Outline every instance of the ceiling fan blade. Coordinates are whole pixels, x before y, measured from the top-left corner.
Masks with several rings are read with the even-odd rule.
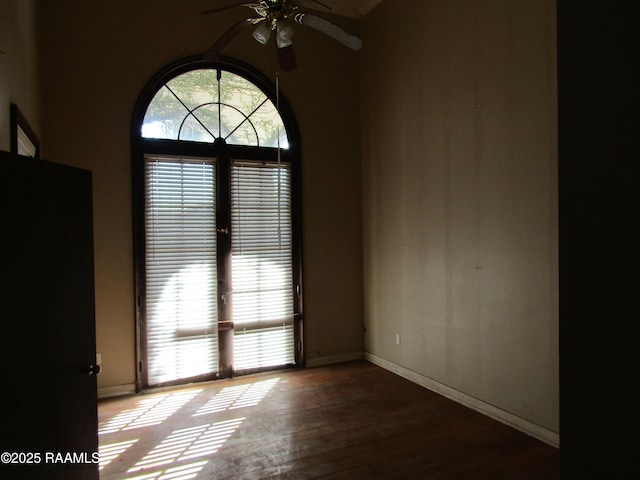
[[[328,12],[332,12],[332,8],[318,0],[295,0],[295,4],[300,7],[308,9],[317,9],[315,10],[321,9]]]
[[[220,54],[236,35],[248,28],[254,26],[254,19],[249,18],[240,21],[234,25],[221,36],[209,49],[204,56],[204,60],[213,61],[217,60]]]
[[[277,52],[278,60],[280,67],[281,71],[286,72],[294,70],[296,68],[297,64],[294,52],[293,45],[291,44],[284,47],[277,47]]]
[[[309,13],[300,14],[296,15],[295,19],[298,23],[309,26],[322,32],[354,50],[359,50],[362,46],[362,42],[360,38],[345,31],[345,30],[323,18]]]
[[[237,3],[224,6],[212,9],[210,9],[200,12],[201,15],[206,15],[216,13],[222,11],[240,6],[248,7],[253,8],[257,6],[261,6],[259,4],[249,3],[244,2],[242,3]]]

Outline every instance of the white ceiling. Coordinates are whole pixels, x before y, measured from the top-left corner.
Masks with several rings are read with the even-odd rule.
[[[383,0],[317,0],[325,5],[329,6],[334,14],[355,18],[360,18],[364,16]]]

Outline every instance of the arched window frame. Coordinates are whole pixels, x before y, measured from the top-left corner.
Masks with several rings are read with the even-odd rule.
[[[146,317],[145,306],[145,232],[144,224],[145,194],[144,163],[145,155],[177,155],[193,157],[217,157],[225,174],[229,175],[229,164],[231,160],[276,161],[289,164],[291,169],[291,194],[293,249],[292,263],[294,284],[294,326],[296,366],[304,366],[302,279],[302,211],[300,134],[294,114],[285,97],[277,91],[274,81],[251,66],[235,59],[220,57],[216,62],[206,61],[199,56],[181,59],[160,70],[146,85],[139,96],[134,109],[131,126],[132,188],[134,251],[137,371],[136,386],[139,391],[148,386],[144,368],[146,343],[144,327]],[[285,128],[288,142],[287,148],[281,148],[229,144],[219,138],[213,143],[192,141],[149,138],[142,137],[142,127],[147,109],[157,92],[170,80],[185,73],[198,69],[219,69],[242,77],[255,85],[276,105]],[[222,189],[217,192],[218,210],[229,212],[230,192]],[[234,374],[229,365],[224,365],[216,377],[228,377]],[[230,245],[223,245],[222,251],[230,255]],[[230,258],[219,258],[218,262],[228,262]],[[225,268],[228,274],[231,268]]]

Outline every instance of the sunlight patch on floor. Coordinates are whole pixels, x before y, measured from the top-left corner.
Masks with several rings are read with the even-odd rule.
[[[155,468],[174,463],[215,454],[218,450],[241,424],[245,418],[240,418],[232,420],[177,430],[172,433],[143,458],[133,467],[129,469],[127,473],[134,473],[142,470]]]
[[[100,455],[99,470],[101,470],[117,458],[129,448],[138,441],[137,437],[136,439],[111,444],[101,445],[99,451]]]
[[[163,471],[159,471],[134,477],[127,477],[126,480],[188,480],[196,478],[199,472],[203,469],[207,462],[208,461],[201,461],[175,467],[169,468]]]
[[[214,394],[209,399],[197,396],[206,390],[202,389],[150,395],[142,398],[132,407],[117,413],[113,417],[102,422],[99,427],[100,439],[100,471],[107,478],[116,478],[126,480],[185,480],[196,478],[208,462],[208,458],[214,455],[241,426],[246,417],[213,421],[212,415],[235,411],[259,405],[280,380],[278,377],[249,383],[229,386]],[[162,424],[173,415],[186,413],[193,423],[207,422],[171,431],[158,438],[158,432],[165,428]],[[151,443],[144,435],[156,440]],[[117,472],[121,472],[120,476],[116,477]]]
[[[159,424],[169,417],[197,395],[201,390],[173,393],[158,395],[140,400],[135,408],[124,411],[120,413],[113,418],[99,425],[99,435],[116,432],[122,430],[129,430]]]
[[[273,387],[280,381],[276,378],[251,384],[234,386],[225,388],[202,407],[193,415],[195,417],[224,411],[228,409],[236,409],[258,405]]]

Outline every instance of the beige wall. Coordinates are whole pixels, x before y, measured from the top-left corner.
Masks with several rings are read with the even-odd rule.
[[[43,157],[93,170],[94,194],[97,350],[102,354],[103,372],[99,378],[99,388],[110,390],[135,383],[135,332],[134,328],[130,145],[129,130],[134,103],[146,82],[162,67],[182,57],[203,53],[226,28],[250,11],[232,10],[213,16],[201,16],[197,13],[208,6],[201,1],[113,0],[102,2],[40,0],[42,16],[41,27],[43,106]],[[313,360],[362,351],[361,219],[358,122],[358,55],[311,30],[298,28],[295,38],[299,69],[280,76],[281,89],[292,105],[301,129],[303,150],[304,278],[307,359]],[[226,53],[251,64],[273,78],[275,52],[254,42],[248,34],[234,41]]]
[[[385,0],[364,19],[361,27],[364,43],[361,70],[366,349],[373,356],[548,430],[558,433],[558,261],[555,1],[551,0],[522,1],[504,0]],[[401,335],[400,346],[395,343],[395,334]]]
[[[36,134],[40,135],[40,114],[38,102],[37,77],[36,20],[34,4],[36,0],[0,0],[0,150],[10,151],[10,131],[9,112],[11,103],[15,103],[25,117]]]

